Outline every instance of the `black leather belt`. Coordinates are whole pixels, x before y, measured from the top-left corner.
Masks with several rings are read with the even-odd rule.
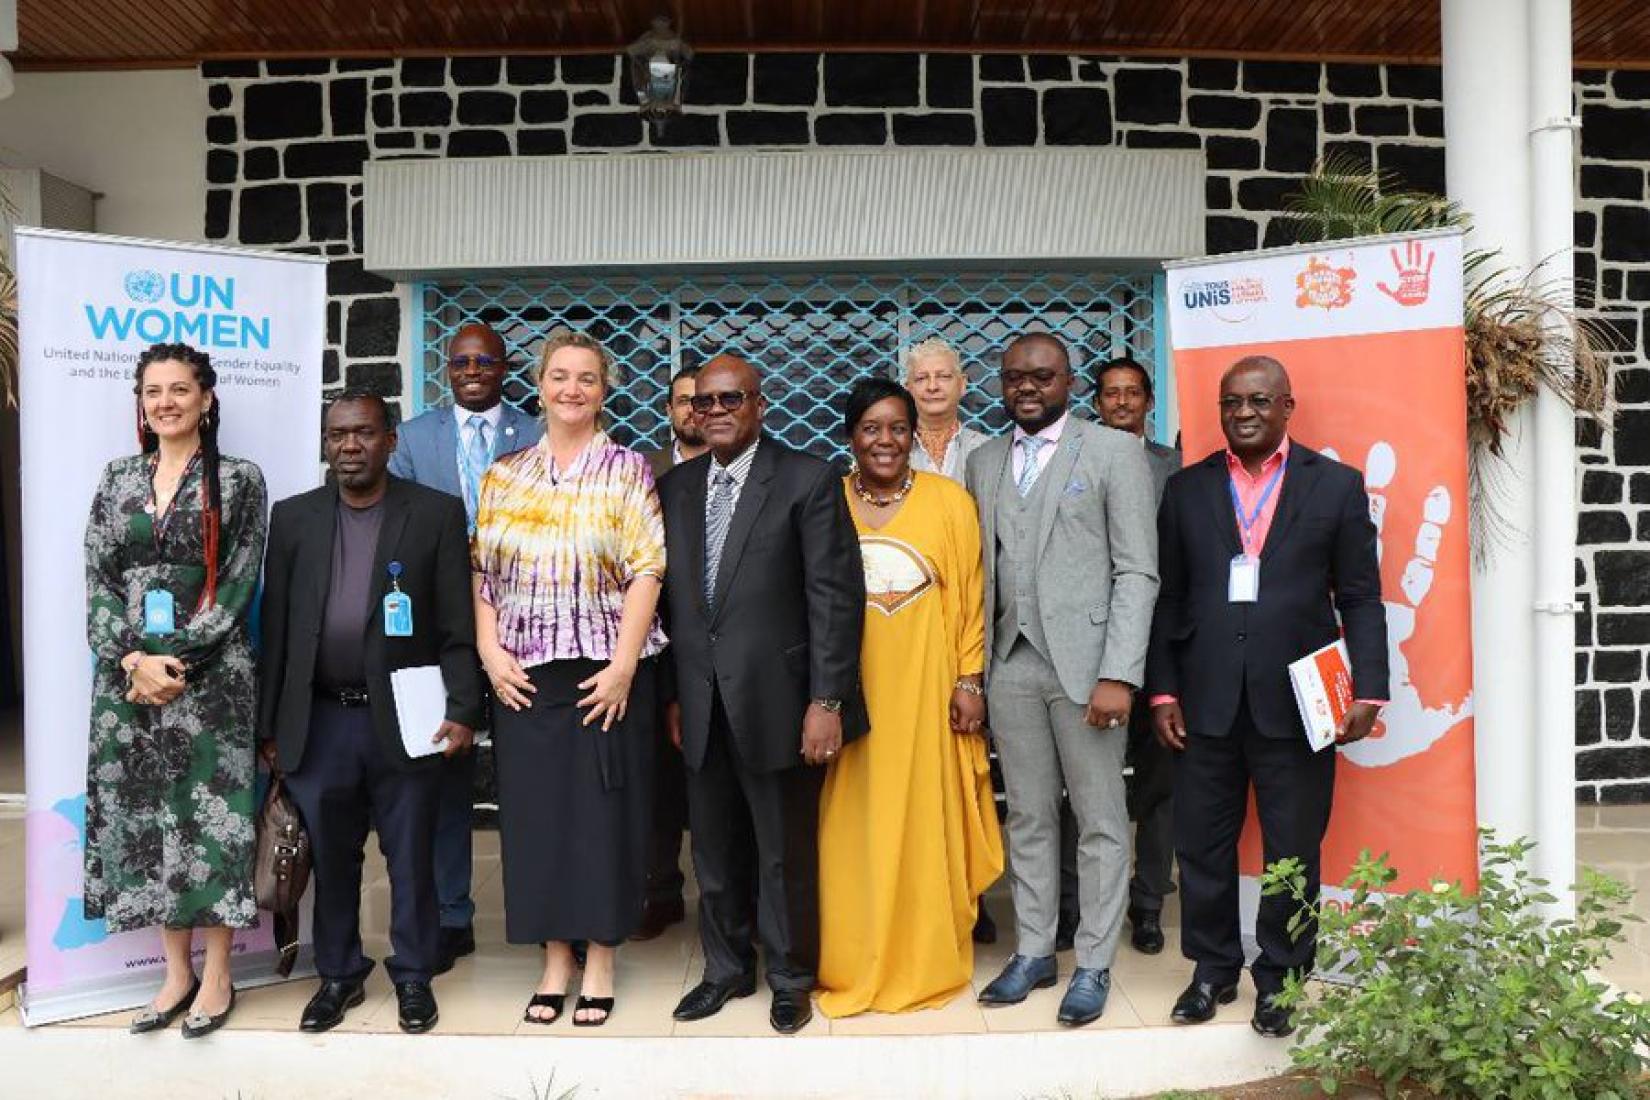
[[[314,692],[316,696],[334,702],[343,707],[359,707],[368,705],[369,697],[365,687],[353,687],[335,688],[323,685],[315,685]]]

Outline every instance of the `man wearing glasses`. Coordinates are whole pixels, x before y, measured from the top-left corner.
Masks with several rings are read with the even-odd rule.
[[[1148,679],[1154,729],[1162,743],[1175,752],[1173,813],[1182,905],[1182,952],[1195,966],[1192,979],[1171,1010],[1175,1023],[1203,1024],[1234,998],[1245,955],[1240,937],[1238,843],[1253,786],[1267,864],[1291,856],[1303,862],[1308,895],[1316,905],[1321,842],[1329,821],[1336,765],[1334,748],[1312,751],[1291,688],[1288,664],[1344,636],[1350,658],[1354,698],[1336,737],[1341,745],[1367,737],[1388,694],[1388,653],[1376,534],[1362,477],[1357,471],[1288,438],[1287,426],[1295,405],[1287,372],[1276,359],[1254,355],[1237,361],[1220,381],[1219,414],[1226,445],[1169,478],[1158,517],[1162,586],[1153,624]],[[1255,927],[1260,954],[1250,968],[1257,995],[1251,1026],[1264,1037],[1284,1037],[1294,1029],[1289,1013],[1277,1000],[1288,974],[1309,974],[1315,955],[1315,922],[1291,929],[1298,905],[1282,895],[1261,898]]]
[[[504,341],[489,325],[474,322],[459,329],[447,347],[447,377],[454,404],[432,408],[399,427],[397,445],[389,461],[389,474],[462,498],[470,531],[474,530],[476,503],[481,476],[494,459],[536,444],[544,432],[540,420],[503,403],[503,384],[509,369]],[[472,882],[472,815],[475,774],[474,753],[451,757],[443,767],[441,800],[435,835],[435,870],[441,929],[441,971],[449,970],[457,958],[474,952]]]
[[[657,748],[654,773],[653,817],[645,900],[641,919],[632,941],[654,940],[672,925],[685,919],[684,882],[680,864],[682,838],[687,824],[686,780],[681,752],[671,743],[667,724],[662,718],[656,724]],[[676,466],[703,455],[708,449],[692,406],[698,367],[690,365],[679,370],[671,380],[666,411],[671,430],[671,442],[647,454],[656,482]],[[660,692],[661,702],[668,692]]]
[[[1152,479],[1143,448],[1130,435],[1070,415],[1069,402],[1073,376],[1069,353],[1059,338],[1039,332],[1018,338],[1004,352],[1000,374],[1002,399],[1015,426],[1011,434],[991,440],[968,457],[966,485],[980,506],[985,573],[987,695],[990,721],[1007,792],[1009,864],[1017,933],[1016,953],[978,998],[988,1006],[1020,1003],[1032,990],[1057,984],[1061,791],[1068,792],[1078,827],[1077,861],[1080,913],[1075,939],[1077,963],[1057,1013],[1059,1023],[1079,1027],[1100,1018],[1106,1006],[1129,880],[1129,836],[1123,770],[1133,692],[1142,684],[1153,606],[1158,586]]]
[[[681,999],[673,1015],[680,1021],[702,1020],[757,989],[753,928],[764,948],[772,1028],[785,1034],[808,1024],[819,953],[817,818],[826,765],[868,726],[858,675],[866,592],[858,542],[840,479],[830,465],[761,432],[765,405],[756,368],[736,356],[720,355],[706,364],[697,377],[693,407],[710,452],[674,468],[659,484],[669,562],[664,602],[677,688],[666,720],[684,756],[704,964],[703,979]]]

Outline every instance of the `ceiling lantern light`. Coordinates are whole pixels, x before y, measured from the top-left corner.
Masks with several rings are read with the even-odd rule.
[[[626,49],[631,77],[641,115],[648,121],[655,137],[661,134],[667,121],[681,111],[693,51],[673,29],[668,16],[658,16],[653,19],[651,28]]]

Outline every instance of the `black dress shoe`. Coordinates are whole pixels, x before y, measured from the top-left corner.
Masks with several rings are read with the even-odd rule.
[[[438,1009],[429,981],[408,981],[395,984],[395,990],[398,1002],[398,1022],[402,1031],[415,1034],[429,1031],[438,1022]]]
[[[443,927],[440,931],[440,959],[435,974],[442,974],[451,970],[458,959],[473,954],[477,948],[472,925],[462,927]]]
[[[1217,1005],[1228,1004],[1235,1000],[1237,991],[1236,983],[1224,984],[1198,981],[1194,979],[1177,999],[1170,1017],[1177,1024],[1199,1024],[1211,1020],[1215,1015]]]
[[[1256,1007],[1251,1021],[1253,1029],[1262,1036],[1273,1038],[1285,1038],[1295,1031],[1290,1011],[1278,1003],[1278,995],[1273,993],[1260,993],[1257,998]]]
[[[782,1034],[792,1034],[802,1029],[812,1018],[811,998],[806,990],[780,990],[773,993],[769,1019],[774,1030]]]
[[[1131,944],[1139,952],[1150,955],[1160,954],[1165,945],[1165,938],[1161,927],[1160,912],[1147,910],[1130,910],[1129,915],[1131,926]]]
[[[998,936],[997,926],[988,911],[983,896],[979,900],[976,920],[972,932],[972,939],[974,943],[987,945],[996,943]]]
[[[348,1009],[358,1006],[364,1002],[364,981],[358,980],[323,980],[320,988],[307,1004],[301,1017],[300,1030],[313,1033],[328,1031],[342,1022]]]
[[[755,993],[756,985],[754,975],[729,982],[702,981],[686,994],[680,1001],[673,1012],[673,1019],[686,1022],[705,1019],[719,1012],[730,999],[746,997]]]
[[[664,933],[670,926],[683,921],[685,917],[685,904],[679,896],[675,898],[659,901],[651,900],[645,903],[640,922],[635,932],[629,937],[631,941],[641,942],[655,939]]]

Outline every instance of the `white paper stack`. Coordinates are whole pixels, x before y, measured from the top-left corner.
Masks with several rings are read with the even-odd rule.
[[[416,758],[441,752],[443,745],[432,741],[446,717],[447,693],[439,665],[409,667],[392,671],[390,677],[394,703],[404,748],[410,757]]]

